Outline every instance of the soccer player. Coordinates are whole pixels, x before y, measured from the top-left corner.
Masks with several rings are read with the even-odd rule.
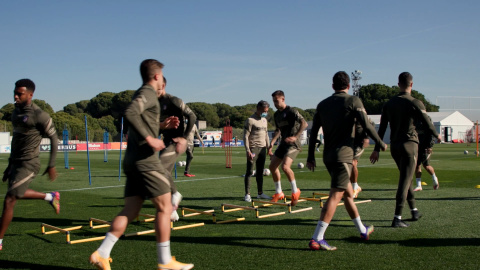
[[[196,135],[200,142],[202,146],[203,147],[204,147],[204,143],[200,135],[197,127],[195,123],[193,123],[193,125],[192,129],[188,135],[187,139],[187,143],[186,156],[187,156],[184,174],[184,176],[189,177],[195,177],[195,175],[190,173],[190,169],[191,161],[193,160],[194,144],[194,136]],[[186,120],[186,126],[190,121]]]
[[[51,117],[32,102],[33,95],[35,91],[35,83],[29,79],[22,79],[15,82],[14,95],[14,102],[15,107],[12,114],[13,134],[11,145],[11,152],[8,165],[3,174],[2,181],[4,182],[8,180],[8,189],[5,196],[2,215],[0,223],[0,251],[3,247],[3,239],[6,231],[13,218],[14,208],[18,199],[26,199],[45,200],[51,204],[57,215],[60,211],[60,192],[43,193],[29,189],[29,185],[34,179],[40,170],[39,146],[43,136],[49,137],[51,142],[49,163],[43,175],[48,173],[49,178],[52,182],[56,179],[57,175],[55,167],[55,160],[58,148],[58,139],[55,127]]]
[[[396,204],[394,218],[391,226],[395,228],[402,227],[407,227],[410,225],[402,221],[402,213],[406,200],[411,210],[412,221],[417,221],[422,215],[415,206],[415,201],[412,184],[412,180],[415,169],[418,149],[418,138],[414,124],[415,120],[420,121],[425,125],[428,136],[432,135],[438,138],[439,143],[441,138],[428,118],[424,105],[422,102],[412,97],[411,94],[413,83],[413,78],[411,74],[407,72],[402,72],[398,78],[399,94],[388,101],[384,106],[382,111],[380,125],[378,133],[381,139],[384,136],[388,123],[390,123],[391,135],[390,133],[391,149],[391,154],[396,163],[400,173],[398,186],[396,196]],[[379,158],[378,146],[376,146],[370,157],[371,162],[375,163]]]
[[[178,156],[185,152],[187,145],[187,141],[188,135],[191,131],[196,119],[196,117],[192,110],[178,97],[166,93],[165,89],[168,81],[163,77],[165,87],[159,93],[159,100],[161,111],[161,123],[167,123],[170,121],[175,122],[175,128],[161,128],[160,132],[163,134],[163,141],[165,145],[164,149],[160,151],[160,159],[164,168],[171,174],[174,168]],[[170,177],[171,183],[173,212],[171,218],[173,221],[177,221],[179,218],[177,211],[176,211],[183,196],[178,191],[172,177]],[[185,126],[184,118],[189,121]]]
[[[352,173],[350,179],[354,192],[354,198],[357,198],[362,189],[358,184],[358,162],[360,158],[364,151],[364,147],[368,146],[369,142],[368,134],[364,130],[360,123],[357,120],[355,123],[355,127],[354,150],[354,154],[352,164]],[[368,120],[371,125],[375,128],[375,123],[369,118]]]
[[[439,183],[434,170],[433,166],[430,165],[430,157],[433,151],[432,149],[435,143],[436,138],[432,136],[427,136],[423,126],[421,122],[416,122],[415,124],[416,130],[418,134],[419,143],[418,150],[418,157],[415,171],[416,177],[417,186],[415,187],[414,191],[421,191],[422,189],[421,181],[422,171],[421,167],[423,166],[426,170],[432,177],[433,187],[436,191],[439,187]],[[429,117],[429,118],[431,122],[431,118]]]
[[[331,186],[328,199],[321,212],[320,218],[309,245],[310,249],[315,250],[336,250],[336,247],[330,246],[324,238],[324,234],[335,213],[338,204],[342,198],[346,209],[355,226],[359,231],[362,239],[368,240],[370,235],[374,230],[373,226],[365,226],[362,222],[356,206],[353,200],[353,189],[350,180],[350,175],[352,171],[352,163],[354,151],[354,132],[355,118],[360,124],[364,130],[376,143],[384,151],[387,146],[380,138],[373,127],[368,121],[366,112],[362,103],[358,97],[349,95],[348,91],[350,88],[350,79],[347,73],[343,71],[339,71],[333,77],[333,82],[332,87],[335,93],[318,104],[314,117],[312,127],[308,151],[307,166],[312,172],[316,166],[315,155],[315,141],[320,127],[323,127],[324,139],[324,148],[323,157],[324,163],[331,177]]]
[[[268,125],[266,118],[268,114],[269,106],[268,102],[261,100],[257,104],[255,113],[250,116],[245,122],[244,127],[244,139],[247,161],[246,171],[244,180],[245,190],[245,195],[244,200],[251,203],[250,186],[250,179],[253,173],[253,167],[255,163],[257,174],[256,172],[257,192],[258,190],[257,199],[271,199],[271,197],[263,193],[263,172],[267,153],[266,148],[269,144]]]
[[[282,168],[291,184],[292,194],[291,205],[295,206],[298,202],[301,192],[297,187],[294,173],[291,166],[295,158],[301,150],[300,136],[308,125],[301,114],[296,109],[292,108],[285,103],[285,93],[281,90],[276,90],[272,95],[273,102],[277,110],[274,114],[276,129],[268,148],[268,153],[271,157],[271,162],[269,166],[274,181],[276,192],[273,196],[272,202],[276,202],[284,198],[284,194],[281,185],[281,175],[279,169],[280,164],[282,164]],[[274,154],[272,153],[273,145],[281,135],[281,140]]]
[[[143,85],[134,94],[125,112],[125,116],[130,125],[128,132],[128,144],[124,161],[124,170],[127,177],[125,189],[125,205],[121,212],[113,219],[110,229],[101,245],[90,257],[90,263],[103,270],[109,270],[111,261],[110,254],[114,245],[123,234],[128,224],[137,217],[142,207],[145,198],[149,198],[152,202],[156,209],[155,229],[157,246],[158,269],[192,269],[194,264],[184,264],[177,261],[171,256],[170,245],[170,216],[172,211],[170,179],[171,175],[162,165],[157,152],[165,148],[164,142],[158,138],[160,127],[160,105],[157,99],[164,90],[163,73],[163,64],[153,59],[148,59],[141,62],[140,69]]]

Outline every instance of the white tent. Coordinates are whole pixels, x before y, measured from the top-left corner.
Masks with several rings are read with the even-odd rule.
[[[431,118],[434,125],[437,131],[442,137],[442,141],[447,142],[451,142],[454,140],[464,140],[466,132],[471,129],[474,125],[472,121],[458,111],[453,112],[429,112],[427,113]],[[369,115],[370,118],[375,122],[377,132],[379,127],[381,115]],[[390,143],[390,128],[388,127],[384,137],[384,142]]]

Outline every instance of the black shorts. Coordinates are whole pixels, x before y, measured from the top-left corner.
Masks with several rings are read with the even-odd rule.
[[[11,164],[11,173],[9,177],[7,194],[15,196],[17,198],[22,198],[24,195],[30,184],[38,173],[40,169],[40,163],[39,159],[33,159],[26,161],[13,161]]]
[[[300,150],[294,145],[290,145],[285,143],[281,143],[277,148],[274,154],[277,157],[281,159],[283,159],[286,157],[288,157],[292,159],[293,160],[295,160],[296,156],[299,154]]]
[[[171,175],[163,169],[156,171],[139,171],[137,170],[126,172],[125,173],[127,177],[124,194],[125,197],[139,196],[143,198],[154,198],[171,192],[171,186],[169,176],[171,179]]]
[[[429,163],[431,154],[427,153],[428,148],[423,147],[425,146],[419,145],[418,151],[417,166],[421,165],[422,163],[424,166],[428,166],[431,164]]]
[[[337,188],[346,190],[347,189],[350,182],[350,177],[352,170],[353,165],[350,163],[331,162],[333,163],[325,163],[327,169],[331,177],[331,188]]]

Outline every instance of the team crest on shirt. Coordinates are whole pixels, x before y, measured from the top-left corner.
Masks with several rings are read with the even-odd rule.
[[[285,111],[283,114],[283,118],[284,118],[288,115],[287,114]]]
[[[163,111],[165,111],[167,109],[167,105],[165,103],[163,106]]]
[[[25,124],[28,120],[28,116],[26,114],[25,116],[23,116],[22,120]]]

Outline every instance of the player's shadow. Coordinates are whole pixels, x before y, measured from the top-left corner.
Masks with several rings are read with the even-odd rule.
[[[0,259],[0,265],[2,269],[25,269],[46,270],[87,270],[92,268],[80,268],[70,267],[60,266],[46,265],[35,263],[30,263],[17,261],[5,260]]]
[[[413,239],[397,240],[381,240],[371,239],[364,243],[374,245],[381,245],[385,244],[389,245],[393,244],[397,244],[401,246],[412,247],[446,247],[450,246],[454,247],[465,246],[480,246],[480,238],[411,238]],[[358,238],[354,237],[350,237],[344,240],[351,242],[358,242]]]

